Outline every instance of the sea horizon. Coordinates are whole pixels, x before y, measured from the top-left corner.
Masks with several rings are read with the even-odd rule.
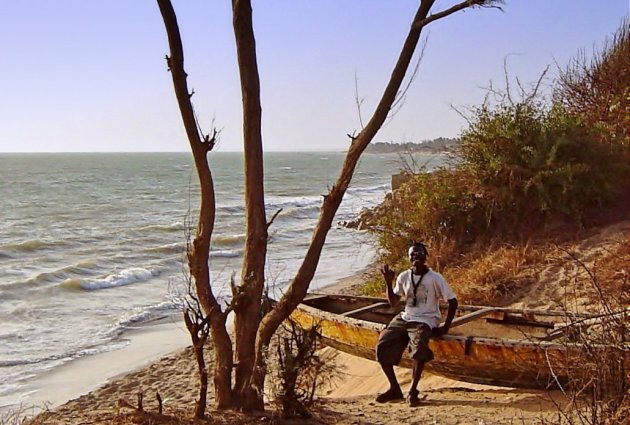
[[[31,151],[0,151],[0,155],[11,154],[123,154],[127,153],[136,154],[171,154],[188,153],[192,154],[191,150],[183,150],[179,151]],[[345,153],[345,150],[299,150],[295,151],[283,150],[265,150],[262,154],[271,153],[320,153],[324,152],[339,153]],[[212,150],[209,155],[220,153],[241,153],[245,152],[236,150],[234,151]],[[373,154],[368,152],[365,154]]]

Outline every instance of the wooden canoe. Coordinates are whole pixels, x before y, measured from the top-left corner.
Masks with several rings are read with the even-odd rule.
[[[501,386],[544,389],[566,385],[572,368],[579,367],[574,360],[582,348],[581,344],[567,340],[558,343],[558,330],[566,326],[567,317],[564,312],[550,312],[469,306],[460,306],[448,336],[431,339],[430,346],[436,357],[424,368],[433,373],[461,381]],[[390,306],[385,299],[336,295],[309,294],[292,314],[292,318],[304,329],[318,325],[324,343],[342,351],[361,357],[374,360],[376,343],[380,332],[399,310]],[[411,362],[406,352],[400,366],[411,368]],[[572,320],[585,318],[589,315],[573,315]],[[630,366],[629,356],[626,350],[626,366]],[[549,341],[549,334],[556,340]]]

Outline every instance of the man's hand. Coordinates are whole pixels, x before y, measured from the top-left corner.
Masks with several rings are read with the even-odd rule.
[[[381,269],[381,274],[383,275],[386,285],[386,293],[389,304],[393,307],[397,305],[400,300],[400,296],[394,294],[393,289],[393,284],[395,273],[386,263]]]
[[[381,269],[381,273],[383,276],[388,287],[391,287],[394,279],[395,273],[394,271],[390,269],[389,265],[385,264]]]

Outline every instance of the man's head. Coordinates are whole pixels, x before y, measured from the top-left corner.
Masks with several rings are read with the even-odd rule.
[[[426,247],[423,243],[419,242],[413,242],[410,247],[408,251],[409,260],[413,266],[420,266],[424,264],[428,255],[428,252]]]

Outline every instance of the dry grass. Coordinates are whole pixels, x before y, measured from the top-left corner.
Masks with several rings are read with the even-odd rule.
[[[327,410],[315,403],[312,410],[313,416],[312,420],[300,419],[283,419],[281,412],[270,406],[263,412],[245,412],[233,410],[219,410],[209,405],[204,419],[198,419],[194,417],[193,410],[189,405],[185,408],[177,405],[167,406],[161,415],[154,406],[145,407],[144,411],[139,411],[136,407],[125,403],[119,403],[118,408],[95,408],[88,412],[80,412],[80,417],[73,417],[71,412],[46,411],[33,418],[27,418],[33,414],[25,409],[0,417],[0,425],[64,425],[70,423],[74,424],[115,425],[227,425],[246,425],[255,423],[287,425],[296,424],[332,424],[336,421]]]
[[[443,272],[448,281],[452,284],[462,303],[503,306],[527,300],[532,304],[542,297],[554,302],[545,304],[573,310],[595,310],[602,293],[625,294],[629,290],[623,286],[629,273],[630,246],[628,242],[628,221],[623,221],[591,230],[588,234],[568,235],[552,235],[547,239],[534,240],[521,245],[497,244],[484,249],[472,249],[468,255],[462,257]],[[597,286],[592,285],[591,279],[596,280]]]
[[[540,265],[545,259],[549,250],[549,245],[537,246],[527,244],[523,246],[503,245],[489,247],[484,252],[474,251],[455,265],[445,270],[444,275],[447,280],[452,283],[460,301],[465,304],[500,305],[508,305],[518,298],[524,289],[530,286],[535,281],[535,265]]]
[[[576,263],[574,256],[582,259],[595,276],[602,291],[614,294],[624,293],[621,277],[630,275],[628,267],[630,255],[628,240],[628,222],[626,220],[591,230],[587,233],[570,234],[560,227],[545,238],[540,237],[521,244],[516,243],[498,242],[487,246],[480,244],[469,249],[466,254],[446,259],[449,265],[441,270],[439,259],[444,260],[444,252],[432,247],[429,265],[443,274],[454,290],[461,304],[505,306],[517,303],[525,303],[533,307],[562,309],[572,303],[572,310],[592,310],[597,305],[591,303],[600,296],[590,283],[586,271]],[[375,272],[357,292],[368,296],[384,296],[385,287],[380,273]],[[397,264],[396,271],[409,266]]]

